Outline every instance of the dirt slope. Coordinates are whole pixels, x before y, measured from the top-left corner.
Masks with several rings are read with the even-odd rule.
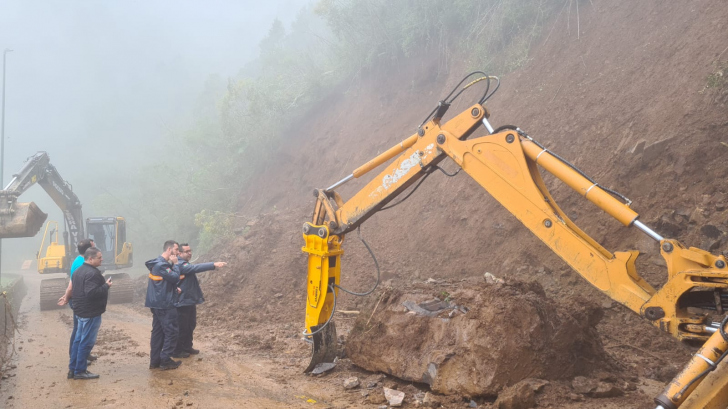
[[[707,77],[718,69],[717,61],[728,59],[728,9],[721,0],[704,0],[688,3],[653,1],[580,1],[578,20],[571,1],[545,29],[527,64],[517,71],[502,76],[502,87],[489,104],[493,125],[515,124],[602,183],[630,197],[643,222],[688,245],[723,250],[728,226],[723,180],[728,174],[728,164],[722,159],[728,151],[728,123],[725,90],[706,88]],[[246,233],[216,253],[234,264],[231,272],[210,274],[205,283],[210,302],[201,311],[200,323],[248,339],[230,348],[267,348],[285,345],[282,337],[293,337],[303,326],[305,271],[300,225],[309,218],[313,204],[312,189],[329,186],[364,162],[413,133],[434,104],[467,72],[464,66],[453,67],[449,73],[437,72],[438,63],[425,56],[367,75],[354,83],[344,85],[293,129],[277,157],[240,199],[240,213],[248,216]],[[550,297],[568,299],[579,296],[590,299],[605,310],[605,318],[598,327],[607,349],[622,366],[626,375],[666,382],[688,358],[690,350],[651,327],[583,281],[464,174],[452,179],[439,174],[432,176],[405,204],[372,217],[361,229],[379,259],[385,284],[397,288],[432,277],[454,282],[488,272],[507,279],[539,280]],[[638,271],[656,286],[665,276],[654,241],[598,213],[597,209],[559,184],[548,182],[560,204],[582,228],[611,250],[636,249],[647,253],[638,260]],[[342,283],[363,290],[373,283],[373,264],[362,244],[351,234],[344,254]],[[358,309],[364,302],[344,295],[342,309]],[[346,199],[363,184],[355,181],[339,190]],[[450,109],[455,113],[471,104],[471,99]],[[647,406],[652,398],[644,395],[635,400]]]

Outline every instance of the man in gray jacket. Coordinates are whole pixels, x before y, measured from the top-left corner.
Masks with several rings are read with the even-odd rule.
[[[181,290],[176,303],[178,319],[179,335],[176,348],[172,356],[175,358],[185,358],[190,356],[190,354],[198,354],[199,350],[193,348],[193,333],[196,326],[196,305],[204,302],[204,297],[197,277],[197,273],[213,270],[224,267],[228,264],[224,262],[213,262],[194,264],[189,263],[192,253],[191,247],[186,242],[179,246],[180,249],[177,266],[180,274],[180,282],[179,286]]]

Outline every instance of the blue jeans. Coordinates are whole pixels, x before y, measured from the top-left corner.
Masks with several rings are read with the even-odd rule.
[[[96,341],[101,322],[101,315],[90,318],[77,317],[78,324],[76,334],[72,347],[68,370],[72,370],[75,374],[81,374],[87,371],[87,358]]]
[[[74,312],[73,311],[73,305],[72,300],[69,300],[69,306],[70,306],[73,317],[73,328],[69,344],[69,358],[72,354],[73,346],[75,340],[78,324],[78,319]]]

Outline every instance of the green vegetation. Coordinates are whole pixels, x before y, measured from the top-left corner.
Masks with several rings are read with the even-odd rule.
[[[454,58],[465,58],[470,68],[502,73],[517,68],[526,62],[532,40],[539,36],[543,22],[564,1],[542,0],[538,1],[520,0],[486,0],[482,1],[460,0],[443,1],[433,0],[368,0],[320,0],[316,6],[316,12],[324,18],[337,39],[332,50],[343,68],[351,74],[379,64],[395,63],[403,58],[441,59],[445,63]]]
[[[278,19],[273,22],[268,34],[260,43],[260,56],[241,70],[239,75],[226,81],[218,77],[210,77],[189,123],[170,130],[168,158],[140,170],[140,175],[124,195],[98,197],[93,206],[101,214],[114,203],[122,202],[128,210],[130,236],[137,250],[157,252],[163,240],[171,237],[196,243],[203,252],[222,240],[232,238],[241,197],[250,178],[264,168],[294,122],[308,112],[341,82],[350,81],[368,70],[388,67],[412,58],[442,61],[441,67],[449,67],[452,61],[465,59],[469,68],[501,74],[525,64],[533,40],[539,36],[544,22],[563,1],[534,0],[320,0],[312,7],[303,10],[288,30]]]
[[[721,89],[728,86],[728,60],[724,60],[716,64],[716,71],[708,75],[706,82],[706,88],[712,88]]]

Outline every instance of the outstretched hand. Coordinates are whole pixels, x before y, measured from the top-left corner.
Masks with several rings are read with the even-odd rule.
[[[222,268],[227,266],[227,263],[225,262],[215,262],[213,263],[215,268]]]
[[[66,305],[68,303],[68,299],[64,296],[60,297],[58,301],[57,305],[62,306]]]

